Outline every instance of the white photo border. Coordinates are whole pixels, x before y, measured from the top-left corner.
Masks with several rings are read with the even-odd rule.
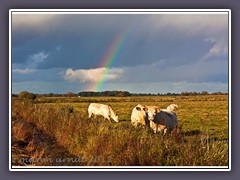
[[[9,171],[231,171],[231,10],[229,9],[10,9],[9,12]],[[228,78],[228,138],[229,136],[228,145],[228,166],[12,166],[12,143],[11,139],[12,129],[11,131],[12,125],[11,123],[12,113],[12,74],[12,17],[13,14],[228,14]]]

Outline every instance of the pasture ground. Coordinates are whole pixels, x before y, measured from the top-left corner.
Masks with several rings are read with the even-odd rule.
[[[67,98],[38,98],[33,101],[21,100],[17,98],[12,98],[12,165],[51,166],[59,165],[72,166],[182,166],[228,166],[229,161],[228,126],[228,95],[200,95],[198,96],[157,96],[135,97],[89,97]],[[178,104],[179,108],[176,111],[179,121],[179,127],[178,131],[169,134],[164,138],[159,134],[154,134],[151,129],[147,129],[140,126],[136,128],[132,127],[130,120],[132,108],[138,104],[147,105],[156,105],[161,108],[165,108],[172,103]],[[91,102],[97,102],[110,105],[115,112],[119,117],[120,123],[104,121],[102,117],[88,119],[87,108]]]

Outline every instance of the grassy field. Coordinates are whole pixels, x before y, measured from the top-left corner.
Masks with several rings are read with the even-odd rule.
[[[17,98],[12,98],[12,165],[27,165],[52,166],[56,165],[77,166],[227,166],[229,158],[228,153],[228,95],[202,95],[200,96],[172,96],[126,97],[96,97],[60,98],[40,98],[33,101],[20,100]],[[169,134],[163,139],[160,134],[154,134],[151,129],[140,127],[135,128],[130,124],[130,119],[132,108],[138,104],[147,105],[156,105],[164,108],[173,103],[178,104],[179,108],[176,111],[179,121],[179,128],[177,132]],[[98,102],[110,105],[119,117],[120,123],[104,121],[102,117],[94,119],[89,119],[87,113],[87,108],[90,102]]]

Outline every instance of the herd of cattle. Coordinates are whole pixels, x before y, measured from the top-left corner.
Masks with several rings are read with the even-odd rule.
[[[133,108],[131,116],[131,121],[132,125],[136,127],[139,124],[150,127],[152,129],[153,129],[154,133],[161,132],[162,132],[164,136],[167,132],[167,131],[171,131],[178,126],[178,121],[177,116],[174,110],[178,107],[175,103],[170,105],[165,109],[161,109],[157,106],[146,106],[138,104],[138,105]],[[88,108],[88,112],[89,118],[91,118],[93,114],[95,116],[100,115],[104,117],[104,119],[108,119],[111,123],[111,117],[115,122],[119,122],[118,117],[109,105],[102,104],[96,103],[91,103]]]

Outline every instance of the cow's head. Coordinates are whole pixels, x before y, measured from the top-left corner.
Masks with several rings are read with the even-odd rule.
[[[145,125],[149,123],[147,121],[148,117],[148,108],[145,106],[139,104],[135,107],[136,113],[137,111],[137,116],[139,116],[140,117],[139,122],[140,123],[145,124]]]
[[[177,107],[178,109],[178,105],[176,104],[171,104],[166,108],[169,110],[174,111]]]
[[[112,118],[115,122],[119,122],[118,117],[117,115],[113,116]]]
[[[147,110],[148,114],[148,120],[153,121],[153,120],[155,116],[160,110],[158,107],[154,106],[148,106],[148,112]]]
[[[148,108],[146,106],[138,105],[134,108],[139,112],[137,113],[139,113],[145,118],[147,116]]]

